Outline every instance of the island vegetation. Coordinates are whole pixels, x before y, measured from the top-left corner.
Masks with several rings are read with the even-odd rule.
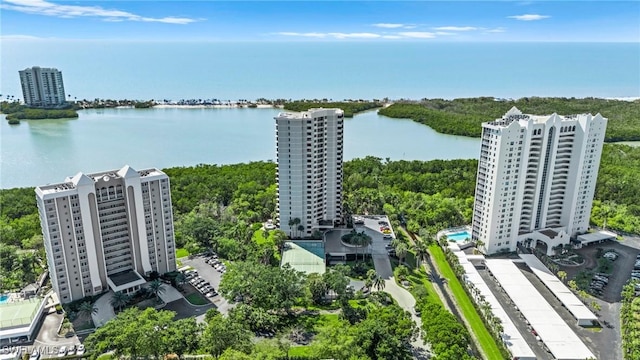
[[[53,109],[31,108],[16,102],[10,102],[4,101],[0,103],[0,112],[7,115],[6,118],[11,124],[15,124],[23,119],[51,119],[74,118],[78,118],[78,114],[73,108],[59,109]]]
[[[311,108],[338,108],[344,110],[344,117],[353,117],[356,113],[381,107],[383,104],[377,100],[372,101],[364,100],[348,100],[340,102],[336,102],[325,100],[315,100],[303,100],[289,101],[284,103],[284,109],[294,111],[305,111]]]
[[[622,353],[625,360],[640,360],[640,297],[635,296],[636,289],[640,287],[640,281],[634,281],[630,281],[623,287],[622,294],[622,305],[620,311],[621,334],[622,342]]]
[[[504,115],[514,105],[524,113],[538,114],[542,115],[556,113],[562,115],[586,113],[600,113],[605,117],[609,119],[605,141],[609,142],[628,141],[640,141],[640,100],[631,101],[611,100],[595,98],[558,98],[526,97],[515,100],[508,99],[498,99],[491,97],[481,97],[477,98],[464,98],[451,100],[437,99],[423,99],[419,101],[400,101],[380,110],[379,114],[394,118],[408,118],[428,126],[441,133],[474,137],[481,137],[481,123],[491,121]]]

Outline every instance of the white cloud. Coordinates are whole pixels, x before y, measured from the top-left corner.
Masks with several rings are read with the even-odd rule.
[[[106,21],[116,22],[121,21],[156,22],[171,24],[187,24],[202,20],[189,18],[172,16],[159,18],[146,17],[125,11],[114,9],[106,9],[99,6],[73,5],[65,5],[53,3],[45,0],[4,0],[0,5],[0,9],[17,11],[30,14],[61,17],[62,18],[69,18],[85,16],[88,17],[97,17],[102,18]]]
[[[395,35],[383,35],[382,38],[387,39],[401,39],[402,37],[403,36]]]
[[[327,33],[309,32],[305,33],[295,32],[279,32],[275,35],[298,37],[323,38],[348,39],[371,39],[383,37],[381,35],[373,33],[347,33],[335,32]]]
[[[351,38],[370,39],[375,38],[379,38],[382,36],[381,35],[373,33],[328,33],[329,36],[332,36],[339,39]]]
[[[323,33],[308,32],[308,33],[288,32],[278,32],[277,35],[287,36],[302,37],[304,37],[323,38],[327,36],[327,34]]]
[[[371,26],[382,28],[394,29],[395,28],[403,28],[407,25],[404,24],[394,23],[376,23],[378,24],[374,24]]]
[[[401,32],[397,34],[399,35],[406,38],[418,38],[422,39],[433,38],[437,35],[436,34],[431,32]]]
[[[29,35],[15,34],[11,34],[13,35],[0,35],[0,40],[4,41],[7,40],[44,40],[45,38]]]
[[[473,31],[478,29],[478,28],[470,26],[444,26],[442,27],[438,27],[434,28],[435,30],[442,31]]]
[[[457,35],[456,33],[450,32],[439,31],[435,32],[436,35],[441,36],[446,36]]]
[[[502,27],[497,27],[499,28],[488,29],[484,32],[489,33],[502,33],[506,31],[506,28]]]
[[[522,21],[535,21],[549,18],[551,17],[546,15],[532,14],[525,14],[521,15],[510,16],[507,18],[510,18]]]

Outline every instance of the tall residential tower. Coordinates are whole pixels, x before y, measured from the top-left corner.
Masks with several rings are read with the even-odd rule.
[[[278,219],[280,229],[293,236],[297,235],[306,236],[311,235],[313,231],[332,228],[335,222],[342,219],[343,131],[343,111],[339,109],[324,109],[320,108],[298,113],[280,113],[276,118],[276,135],[278,202]]]
[[[505,250],[515,251],[518,241],[528,246],[537,241],[546,242],[548,253],[555,246],[568,243],[570,238],[587,231],[607,122],[600,114],[594,116],[587,114],[560,116],[556,114],[541,116],[523,114],[514,107],[501,118],[491,122],[483,123],[481,151],[477,177],[472,230],[473,240],[482,242],[480,248],[489,254]]]
[[[19,72],[24,101],[26,105],[34,107],[57,107],[65,104],[66,102],[64,86],[61,72],[54,68],[42,68],[35,66]]]
[[[174,233],[169,180],[167,175],[156,169],[137,171],[125,165],[122,169],[86,175],[79,173],[61,183],[35,187],[36,195],[52,285],[63,304],[111,289],[115,292],[121,291],[127,293],[137,291],[146,281],[141,277],[155,271],[161,274],[176,270]]]

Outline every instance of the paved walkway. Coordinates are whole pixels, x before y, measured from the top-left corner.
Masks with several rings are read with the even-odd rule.
[[[98,310],[96,314],[92,314],[92,318],[93,322],[96,327],[100,327],[104,325],[108,321],[115,317],[115,313],[112,305],[111,304],[111,299],[114,294],[113,290],[108,292],[96,300],[95,305]]]
[[[414,307],[416,302],[412,294],[404,288],[398,285],[395,281],[391,264],[388,255],[377,254],[375,252],[372,256],[376,272],[384,279],[385,283],[384,291],[390,294],[395,299],[399,306],[410,313],[413,321],[415,322],[419,329],[419,336],[412,343],[414,358],[417,359],[430,359],[430,347],[424,343],[421,335],[422,331],[421,326],[421,319],[415,313]]]

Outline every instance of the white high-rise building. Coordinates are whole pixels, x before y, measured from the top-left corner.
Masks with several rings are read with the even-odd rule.
[[[42,68],[35,66],[34,67],[19,71],[20,78],[24,101],[26,105],[36,107],[57,107],[65,104],[66,102],[64,86],[61,72],[54,68]]]
[[[155,169],[136,171],[125,165],[122,169],[85,175],[81,173],[65,179],[62,183],[40,186],[35,189],[51,280],[54,289],[63,304],[109,290],[128,293],[137,291],[146,281],[141,277],[155,271],[161,274],[176,270],[174,233],[169,178],[162,171]]]
[[[555,114],[544,116],[523,114],[514,107],[501,118],[483,124],[481,151],[477,177],[472,230],[473,240],[482,242],[480,248],[488,254],[504,251],[515,251],[518,241],[527,246],[533,246],[538,241],[546,242],[548,254],[557,245],[569,243],[571,237],[587,232],[607,123],[607,119],[598,114],[594,116],[590,114],[562,116]]]
[[[324,109],[320,108],[298,113],[280,113],[276,118],[276,135],[278,202],[278,220],[280,229],[292,236],[310,236],[314,231],[332,228],[335,221],[340,221],[342,217],[343,138],[343,111],[339,109]],[[302,231],[297,230],[302,225]]]

